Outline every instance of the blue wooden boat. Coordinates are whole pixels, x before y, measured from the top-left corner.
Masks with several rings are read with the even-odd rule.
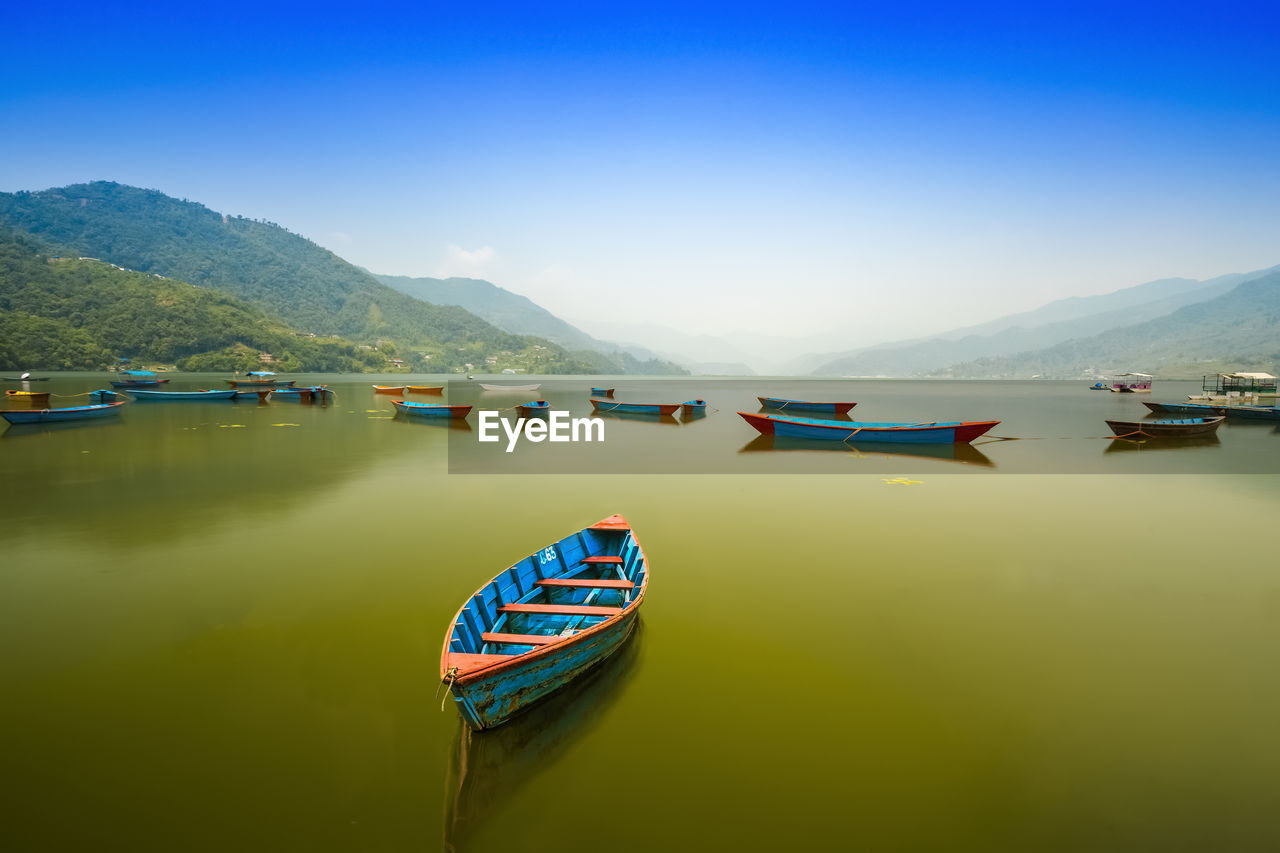
[[[233,388],[232,393],[232,399],[237,401],[244,400],[255,400],[261,403],[266,402],[273,391],[272,387]]]
[[[680,406],[682,416],[688,416],[698,414],[705,414],[707,404],[706,400],[696,399],[687,401]]]
[[[538,416],[547,414],[551,408],[549,402],[545,400],[536,400],[528,403],[517,405],[515,408],[519,416],[524,417]]]
[[[969,443],[1001,422],[997,421],[963,422],[884,423],[828,420],[755,414],[739,412],[739,415],[762,434],[784,437],[829,440],[845,442],[855,441],[859,444],[875,442],[914,443]]]
[[[1160,419],[1148,421],[1129,421],[1107,420],[1106,423],[1116,436],[1121,437],[1137,436],[1162,438],[1196,436],[1214,433],[1224,420],[1224,416],[1172,419]]]
[[[326,386],[314,386],[310,387],[300,387],[274,388],[271,392],[271,400],[279,399],[287,401],[310,402],[319,401],[323,402],[334,396],[334,392]]]
[[[618,402],[610,400],[592,398],[590,401],[594,410],[602,412],[614,412],[623,413],[672,415],[680,408],[680,404],[647,404]]]
[[[169,379],[160,377],[152,371],[120,371],[118,375],[124,378],[120,380],[114,380],[109,383],[114,387],[123,388],[153,388],[161,384],[169,383]]]
[[[392,402],[397,411],[413,416],[424,417],[434,417],[460,419],[466,418],[473,406],[468,405],[455,405],[427,404],[398,400]]]
[[[125,405],[124,401],[54,409],[8,411],[0,411],[0,415],[11,424],[41,423],[92,419],[112,416],[118,414],[120,407]]]
[[[591,396],[598,397],[613,398],[615,389],[613,388],[591,387]]]
[[[594,667],[622,646],[633,629],[648,585],[647,559],[625,518],[616,514],[567,537],[501,571],[461,606],[444,638],[440,674],[466,724],[477,730],[495,727]]]
[[[1239,405],[1217,405],[1194,403],[1155,403],[1143,400],[1143,405],[1153,412],[1159,414],[1189,414],[1210,417],[1219,415],[1242,418],[1268,420],[1280,420],[1280,407],[1249,406]]]
[[[235,398],[237,390],[207,390],[185,391],[150,390],[135,388],[128,393],[138,401],[190,401],[229,400]]]
[[[797,410],[844,414],[850,411],[857,404],[852,402],[822,402],[795,400],[781,398],[757,397],[763,408],[793,411]]]

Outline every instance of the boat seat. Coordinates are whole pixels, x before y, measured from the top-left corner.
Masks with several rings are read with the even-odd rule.
[[[481,635],[482,642],[486,643],[520,645],[529,645],[538,646],[550,644],[564,638],[557,635],[543,635],[515,634],[491,632],[486,632]]]
[[[584,605],[568,605],[521,603],[515,603],[499,607],[497,612],[506,613],[526,613],[552,615],[605,616],[613,616],[622,612],[622,608]]]
[[[552,578],[536,581],[535,585],[546,587],[606,589],[629,590],[635,585],[630,580],[604,579]]]
[[[591,557],[587,557],[580,561],[578,565],[622,565],[624,561],[622,557],[618,556],[595,556]]]

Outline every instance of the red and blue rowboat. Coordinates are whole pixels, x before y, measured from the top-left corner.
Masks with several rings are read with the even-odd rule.
[[[12,424],[38,423],[92,419],[116,415],[125,402],[119,402],[53,409],[8,411],[0,411],[5,420]]]
[[[840,441],[910,443],[946,444],[951,443],[969,443],[995,426],[1000,421],[903,423],[879,423],[829,420],[754,414],[739,412],[739,415],[762,434],[783,437]]]
[[[600,397],[613,397],[615,389],[611,388],[591,387],[591,396]]]
[[[602,412],[617,412],[622,413],[671,415],[680,408],[680,404],[647,404],[618,402],[611,400],[605,400],[592,398],[590,401],[594,410]]]
[[[783,410],[797,410],[845,414],[858,404],[851,402],[818,402],[766,397],[757,397],[763,408]]]
[[[427,404],[398,400],[392,401],[397,411],[414,416],[450,418],[457,419],[465,419],[473,406],[468,405],[455,405]]]
[[[708,403],[704,400],[694,399],[681,404],[681,414],[687,416],[697,414],[704,414]]]
[[[1199,415],[1205,417],[1220,415],[1235,417],[1268,420],[1280,420],[1280,407],[1249,406],[1237,405],[1219,405],[1188,403],[1156,403],[1143,401],[1143,405],[1154,413],[1177,413]]]
[[[648,585],[647,559],[625,518],[616,514],[571,535],[515,563],[476,591],[457,613],[444,639],[440,674],[465,722],[476,730],[495,727],[594,667],[622,646],[633,629]]]

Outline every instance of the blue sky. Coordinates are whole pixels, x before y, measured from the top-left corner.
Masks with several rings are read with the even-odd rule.
[[[219,3],[164,11],[110,4],[56,5],[7,10],[0,43],[0,190],[37,189],[102,178],[153,188],[227,212],[275,221],[378,273],[486,277],[584,325],[617,318],[715,334],[735,329],[799,335],[845,328],[850,345],[977,322],[1064,296],[1099,293],[1166,276],[1204,277],[1280,264],[1280,15],[1264,4],[999,4],[557,5],[364,3],[354,6]]]

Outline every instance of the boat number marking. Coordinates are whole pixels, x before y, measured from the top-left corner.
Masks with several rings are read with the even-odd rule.
[[[538,554],[539,560],[541,565],[545,565],[556,560],[556,554],[553,546],[545,549]]]

